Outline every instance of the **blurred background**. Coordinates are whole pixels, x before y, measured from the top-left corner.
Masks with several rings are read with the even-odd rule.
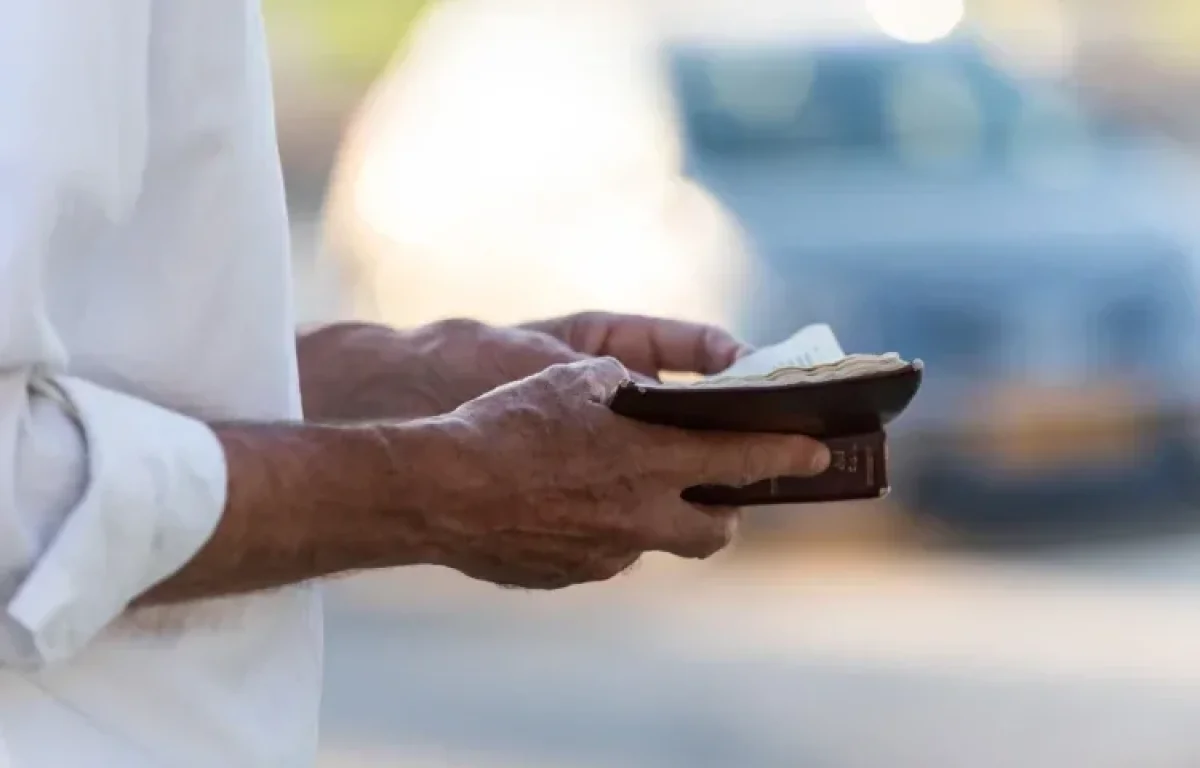
[[[1200,5],[1175,0],[265,0],[275,60],[278,128],[292,210],[297,288],[303,320],[356,316],[407,326],[461,314],[501,323],[590,308],[665,314],[724,324],[757,344],[779,341],[809,322],[830,322],[848,352],[895,352],[927,363],[925,391],[892,430],[893,494],[880,503],[750,511],[742,541],[726,557],[701,565],[654,559],[615,583],[541,596],[501,591],[436,570],[411,569],[343,580],[332,586],[323,766],[449,766],[545,768],[1053,766],[1195,768],[1200,758],[1200,432],[1194,424],[1200,392]]]

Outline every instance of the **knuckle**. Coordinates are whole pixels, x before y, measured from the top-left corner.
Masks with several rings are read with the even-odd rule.
[[[525,425],[525,428],[541,430],[543,427],[534,427],[535,424],[562,423],[566,416],[560,392],[553,382],[538,375],[512,384],[503,399],[499,401],[500,409],[495,415],[504,422],[515,425]]]
[[[576,364],[558,363],[547,368],[534,379],[536,390],[543,400],[559,403],[566,407],[568,403],[574,403],[596,389],[588,377],[586,371],[580,370]]]
[[[536,378],[543,385],[562,389],[582,380],[586,377],[586,371],[582,370],[577,363],[565,362],[556,362],[546,367]]]
[[[460,336],[473,335],[481,332],[484,323],[468,318],[455,317],[453,318],[445,318],[435,322],[432,327],[439,332],[446,335],[455,336]]]
[[[589,347],[588,340],[596,327],[603,327],[603,313],[592,311],[581,311],[562,317],[557,323],[558,332],[556,335],[571,346],[581,350]]]
[[[618,382],[628,378],[628,371],[617,359],[611,356],[603,356],[590,359],[585,363],[592,375],[602,380]]]
[[[437,349],[450,350],[459,348],[463,345],[469,345],[475,349],[475,354],[490,354],[483,347],[488,340],[490,328],[481,322],[466,318],[446,318],[434,322],[423,329],[422,333]]]
[[[586,360],[564,366],[570,370],[574,377],[573,381],[593,399],[602,401],[607,399],[621,383],[629,378],[627,370],[614,358],[604,357]]]
[[[778,463],[777,457],[780,446],[773,441],[762,441],[756,440],[750,442],[743,448],[741,458],[740,485],[748,485],[771,477],[774,473],[773,467]]]
[[[602,324],[608,321],[612,317],[611,313],[599,310],[584,310],[567,316],[567,320],[570,325],[578,327],[585,327],[597,324]]]

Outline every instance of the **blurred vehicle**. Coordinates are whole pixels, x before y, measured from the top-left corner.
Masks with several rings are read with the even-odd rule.
[[[742,226],[757,277],[736,314],[735,326],[755,342],[777,341],[808,322],[829,322],[850,351],[895,351],[927,362],[926,384],[914,407],[893,429],[894,500],[967,536],[989,541],[1129,532],[1128,524],[1186,514],[1196,507],[1199,464],[1190,424],[1200,393],[1195,231],[1195,167],[1180,151],[1109,116],[1091,114],[1057,84],[1011,73],[982,43],[962,31],[912,43],[878,29],[845,34],[807,28],[789,35],[777,22],[743,35],[710,18],[706,27],[671,37],[664,51],[684,134],[685,170],[722,202]]]
[[[1110,116],[1091,113],[1051,80],[1016,73],[960,27],[961,3],[927,2],[926,15],[903,14],[903,3],[688,0],[625,1],[459,0],[436,5],[351,122],[327,198],[324,259],[341,273],[343,313],[405,326],[461,314],[501,323],[590,308],[667,314],[730,325],[754,342],[775,342],[808,322],[829,322],[850,351],[895,351],[927,361],[927,385],[893,433],[894,500],[963,534],[991,539],[1091,532],[1197,507],[1197,438],[1190,433],[1200,371],[1195,244],[1200,242],[1195,166],[1177,149]]]

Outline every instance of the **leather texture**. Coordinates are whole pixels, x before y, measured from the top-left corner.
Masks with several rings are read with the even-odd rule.
[[[801,434],[825,440],[834,455],[829,470],[812,478],[780,478],[737,488],[729,486],[694,486],[683,490],[682,497],[697,504],[728,506],[753,506],[837,501],[885,497],[889,490],[885,427],[902,413],[914,399],[922,382],[923,364],[918,360],[899,370],[827,381],[773,385],[761,384],[697,388],[629,382],[618,389],[609,404],[614,412],[639,421],[688,429],[745,432]]]

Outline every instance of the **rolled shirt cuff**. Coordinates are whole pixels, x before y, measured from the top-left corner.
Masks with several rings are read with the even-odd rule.
[[[209,539],[222,516],[227,494],[227,469],[223,450],[214,432],[203,422],[80,379],[63,377],[41,382],[39,387],[58,399],[80,427],[86,447],[87,478],[82,496],[7,605],[6,630],[25,636],[11,639],[42,663],[52,663],[73,655],[90,641],[137,597],[184,566]]]

